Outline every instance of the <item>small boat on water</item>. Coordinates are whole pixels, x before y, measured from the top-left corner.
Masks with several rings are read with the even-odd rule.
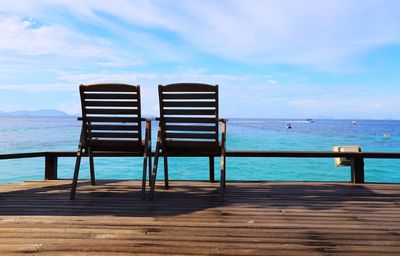
[[[357,123],[357,121],[353,120],[352,123],[352,125],[356,125]]]
[[[384,136],[382,136],[386,139],[389,139],[390,138],[390,134],[388,133],[384,133]]]
[[[289,129],[293,128],[292,127],[290,122],[287,122],[286,124],[286,128]]]

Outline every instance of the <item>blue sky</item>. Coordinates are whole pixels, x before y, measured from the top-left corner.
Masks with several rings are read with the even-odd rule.
[[[141,85],[144,114],[158,115],[157,85],[178,82],[201,82],[220,85],[221,116],[228,117],[305,118],[331,117],[342,118],[400,119],[400,0],[309,0],[297,1],[287,0],[199,1],[161,0],[157,1],[91,0],[82,1],[66,0],[0,1],[0,111],[11,111],[23,109],[57,109],[73,114],[80,114],[78,85],[82,83],[117,82]]]

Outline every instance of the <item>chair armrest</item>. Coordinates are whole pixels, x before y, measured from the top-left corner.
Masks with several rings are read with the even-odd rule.
[[[145,152],[150,151],[147,153],[151,154],[151,123],[152,119],[150,118],[143,118],[140,120],[145,121]]]
[[[221,128],[222,135],[221,140],[223,148],[223,150],[225,150],[226,136],[226,125],[227,119],[223,119],[221,117],[218,121],[222,123]]]
[[[221,150],[221,157],[225,158],[226,154],[226,122],[222,122],[221,141],[220,140]],[[225,162],[225,159],[224,160]]]

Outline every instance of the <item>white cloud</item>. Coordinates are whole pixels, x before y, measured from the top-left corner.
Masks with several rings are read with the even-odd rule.
[[[279,83],[275,80],[269,79],[267,82],[267,84],[273,85],[277,85]]]
[[[80,83],[115,82],[141,84],[143,97],[147,100],[143,109],[153,113],[157,104],[157,85],[185,81],[219,84],[221,88],[222,109],[229,116],[250,116],[278,117],[283,114],[311,116],[315,113],[342,116],[347,112],[364,116],[386,113],[398,117],[394,110],[400,107],[393,95],[400,95],[397,89],[388,96],[378,91],[364,90],[372,87],[343,82],[346,78],[333,77],[343,84],[323,83],[328,77],[310,77],[300,69],[293,70],[280,66],[271,66],[273,71],[284,76],[253,75],[262,73],[260,67],[268,69],[269,65],[255,65],[258,71],[249,70],[250,65],[232,75],[231,62],[219,62],[219,57],[241,63],[264,64],[291,64],[327,70],[355,70],[359,68],[356,57],[376,48],[400,43],[400,0],[339,0],[267,1],[263,0],[203,1],[158,1],[124,0],[105,1],[95,0],[78,1],[58,0],[0,1],[0,11],[7,14],[0,17],[0,90],[33,92],[62,91],[69,95],[75,93]],[[76,102],[67,100],[60,107],[67,110]],[[288,75],[293,75],[294,82],[288,82]],[[200,67],[212,67],[204,70],[191,68]],[[319,83],[318,87],[306,85]],[[243,102],[243,108],[237,102]],[[140,69],[133,65],[141,65]],[[301,85],[298,80],[305,81]],[[229,70],[226,74],[222,70]]]
[[[185,21],[183,26],[175,24],[186,38],[204,50],[236,60],[260,63],[283,63],[312,65],[317,67],[341,64],[358,54],[363,53],[374,48],[400,42],[400,32],[397,27],[400,22],[400,9],[399,2],[387,1],[318,1],[310,0],[308,1],[253,1],[216,2],[212,4],[201,2],[190,2],[188,10],[195,18],[193,22]]]
[[[190,45],[193,49],[240,62],[263,63],[283,63],[312,66],[319,69],[329,69],[334,70],[343,65],[356,67],[352,58],[369,50],[390,44],[398,44],[400,40],[400,31],[397,26],[400,22],[400,2],[393,0],[328,0],[324,1],[314,0],[293,1],[289,0],[275,1],[254,0],[250,2],[246,0],[228,1],[131,1],[125,0],[103,1],[73,1],[63,0],[57,1],[37,0],[22,7],[19,0],[0,4],[5,11],[20,13],[27,15],[50,16],[45,10],[69,11],[69,15],[73,15],[82,22],[101,25],[124,36],[126,40],[139,44],[153,57],[157,56],[170,58],[181,55],[184,48]],[[71,32],[58,28],[45,27],[28,31],[33,40],[32,46],[27,48],[27,52],[41,52],[40,43],[35,37],[53,34],[62,39]],[[144,30],[160,29],[168,33],[173,33],[187,44],[171,44],[168,37],[136,32],[139,27]],[[70,47],[71,53],[81,53],[85,55],[95,55],[105,53],[98,47],[88,47],[74,44],[78,48]],[[49,47],[51,52],[68,52],[69,39],[51,45],[43,45]],[[26,32],[27,22],[21,22],[18,26]],[[152,50],[158,53],[151,55]]]
[[[38,24],[33,20],[28,20],[15,16],[0,16],[0,29],[1,33],[0,42],[0,51],[3,55],[12,56],[18,56],[21,58],[32,56],[49,57],[53,56],[59,58],[55,61],[62,61],[70,63],[79,60],[92,61],[94,65],[113,66],[121,66],[134,65],[140,63],[130,54],[123,53],[131,56],[131,61],[121,60],[118,57],[124,56],[122,52],[115,50],[111,42],[94,36],[89,36],[58,25],[46,25]],[[47,63],[50,62],[47,58]]]
[[[0,50],[5,51],[12,51],[26,55],[60,55],[68,57],[92,57],[101,53],[101,49],[98,47],[76,43],[82,41],[88,41],[89,38],[83,38],[82,36],[78,36],[70,30],[61,27],[53,26],[44,26],[36,27],[35,21],[25,20],[15,16],[4,16],[0,18],[0,31],[2,31],[2,36],[0,39]]]
[[[375,119],[396,118],[400,118],[396,110],[400,107],[398,99],[400,92],[398,89],[392,89],[390,94],[377,88],[372,89],[361,85],[338,85],[328,88],[309,86],[304,86],[304,90],[306,90],[310,93],[298,93],[289,95],[286,101],[285,107],[296,110],[296,115],[300,116],[304,114],[314,117],[323,116],[334,116],[338,118],[370,118]],[[287,111],[283,107],[282,111]]]
[[[400,92],[397,88],[390,91],[390,95],[385,91],[355,84],[337,85],[329,87],[303,84],[291,84],[280,81],[279,86],[268,86],[268,80],[276,81],[268,76],[232,76],[225,74],[210,74],[204,71],[192,70],[182,70],[171,73],[113,73],[95,74],[97,73],[61,75],[58,79],[62,82],[58,84],[36,84],[0,86],[0,90],[17,91],[28,93],[32,93],[32,101],[42,92],[52,92],[63,95],[63,101],[56,103],[53,107],[71,114],[80,114],[78,87],[79,83],[117,82],[141,85],[143,115],[158,115],[158,100],[157,85],[186,81],[192,81],[216,84],[220,84],[220,103],[221,117],[262,117],[281,118],[285,117],[292,118],[315,118],[319,116],[333,116],[339,118],[400,118],[397,110],[400,106],[398,99]],[[48,103],[37,102],[37,108],[50,108]],[[17,94],[15,100],[19,102]]]
[[[26,92],[48,92],[55,91],[72,92],[78,89],[77,85],[72,84],[68,83],[43,83],[41,84],[0,84],[0,91],[5,91]]]
[[[176,71],[165,73],[145,73],[147,72],[139,73],[128,72],[126,73],[85,73],[71,74],[71,73],[60,75],[58,79],[69,83],[76,84],[83,83],[87,84],[91,83],[110,82],[114,82],[138,84],[139,83],[146,86],[156,86],[159,84],[166,84],[180,82],[192,82],[194,81],[202,83],[217,84],[223,83],[228,85],[247,84],[251,85],[255,83],[259,85],[264,84],[270,76],[244,75],[216,74],[211,74],[205,71],[193,69],[185,69],[183,68]]]
[[[289,0],[279,1],[265,1],[259,0],[250,1],[176,1],[172,2],[152,1],[129,1],[121,0],[112,2],[106,1],[87,1],[83,2],[67,1],[58,2],[58,5],[67,6],[73,13],[91,18],[104,19],[96,13],[106,13],[136,25],[159,28],[176,33],[188,42],[202,51],[207,52],[230,59],[246,62],[304,64],[321,68],[339,64],[356,55],[380,46],[400,42],[400,32],[397,27],[400,22],[400,3],[396,1],[329,0],[325,1],[314,0],[294,1]]]
[[[157,88],[158,84],[165,84],[181,82],[196,82],[212,84],[219,84],[220,88],[220,97],[228,109],[241,100],[245,102],[251,102],[255,99],[260,102],[258,97],[254,98],[254,93],[243,94],[243,90],[252,91],[256,91],[258,96],[272,93],[264,86],[272,81],[269,76],[236,75],[222,74],[211,74],[203,70],[187,69],[182,68],[177,71],[166,73],[80,73],[76,74],[70,73],[61,74],[57,79],[60,83],[34,84],[8,84],[0,85],[0,90],[35,93],[36,92],[54,92],[65,93],[65,95],[74,99],[67,100],[60,105],[54,107],[63,111],[76,114],[78,109],[75,104],[79,104],[77,91],[79,84],[104,83],[117,83],[140,84],[143,101],[143,114],[154,115],[158,113],[158,95]]]

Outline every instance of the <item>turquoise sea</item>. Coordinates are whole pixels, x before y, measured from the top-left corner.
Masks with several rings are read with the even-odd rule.
[[[357,124],[353,125],[351,120],[317,120],[311,123],[304,122],[300,120],[291,120],[292,129],[286,129],[285,123],[289,120],[267,119],[230,119],[227,128],[227,150],[294,150],[331,151],[334,145],[360,145],[363,151],[386,152],[400,152],[400,121],[388,120],[357,120]],[[0,117],[0,154],[42,151],[76,151],[81,127],[75,117]],[[350,167],[335,167],[333,159],[270,158],[227,158],[227,176],[228,180],[315,181],[350,181]],[[44,158],[28,158],[26,159],[0,160],[0,183],[9,183],[44,178]],[[96,177],[100,179],[141,179],[142,158],[95,158]],[[171,158],[169,162],[170,179],[189,180],[208,180],[208,158]],[[365,159],[366,180],[370,182],[400,182],[400,159]],[[59,158],[59,178],[72,178],[75,158]],[[80,178],[89,178],[88,160],[83,158]],[[155,143],[157,123],[153,122],[153,146]],[[219,159],[216,159],[216,177],[219,172]],[[158,175],[162,180],[162,168]]]

